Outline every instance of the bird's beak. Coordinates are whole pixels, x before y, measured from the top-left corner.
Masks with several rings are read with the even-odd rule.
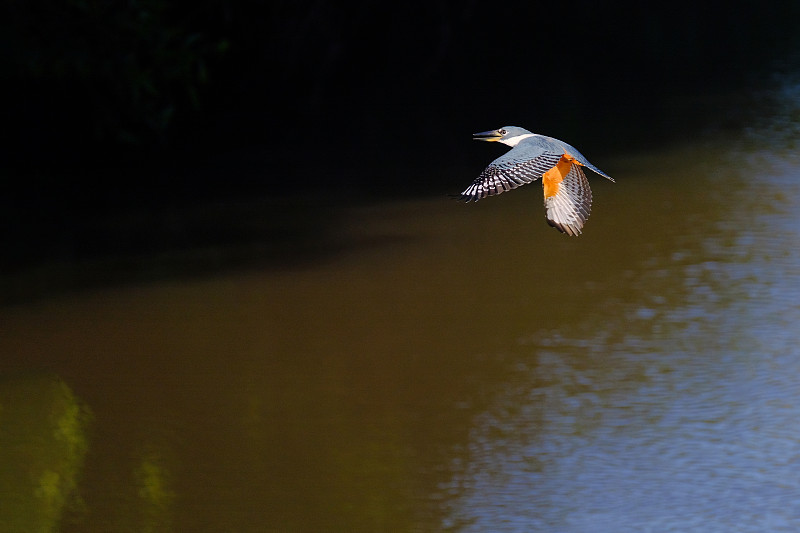
[[[492,130],[473,134],[473,140],[478,140],[482,141],[495,142],[500,140],[503,136],[496,130]]]

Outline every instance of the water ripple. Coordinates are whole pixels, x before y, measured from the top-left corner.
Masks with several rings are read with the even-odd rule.
[[[797,531],[800,523],[800,381],[800,187],[800,167],[791,161],[772,165],[773,172],[758,183],[743,181],[729,199],[732,211],[708,229],[697,252],[690,246],[628,273],[634,294],[625,302],[608,302],[608,313],[575,330],[541,332],[522,342],[534,363],[518,366],[513,381],[473,423],[467,463],[456,482],[460,496],[452,503],[449,525],[465,531],[781,531]],[[728,176],[722,173],[709,179],[721,191]]]

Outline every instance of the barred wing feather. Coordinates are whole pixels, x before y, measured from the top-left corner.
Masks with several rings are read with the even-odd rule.
[[[488,196],[493,196],[529,183],[541,178],[544,172],[556,165],[560,159],[561,155],[543,151],[538,157],[527,159],[521,159],[512,151],[492,162],[469,187],[461,193],[460,199],[468,202],[473,200],[477,201]]]
[[[579,235],[591,211],[592,195],[588,181],[582,168],[578,165],[572,165],[570,170],[559,185],[558,191],[555,195],[545,198],[546,217],[550,225],[571,236]]]

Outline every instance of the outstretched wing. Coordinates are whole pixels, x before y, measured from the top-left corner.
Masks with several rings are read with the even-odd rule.
[[[562,232],[572,236],[578,236],[591,212],[592,194],[588,181],[581,166],[572,164],[568,172],[559,183],[553,184],[554,192],[551,196],[545,196],[546,217],[549,224]],[[545,195],[549,189],[545,188]]]
[[[561,154],[556,154],[539,149],[533,151],[529,149],[523,150],[521,146],[494,160],[468,188],[461,193],[460,199],[468,202],[472,200],[477,201],[488,196],[497,195],[507,191],[532,182],[542,177],[545,172],[557,164],[561,158]]]

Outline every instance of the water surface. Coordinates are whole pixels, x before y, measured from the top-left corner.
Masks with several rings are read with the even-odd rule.
[[[61,531],[793,531],[800,527],[800,327],[800,162],[786,143],[774,142],[774,132],[759,130],[595,162],[618,179],[616,184],[592,178],[595,206],[583,236],[571,239],[548,228],[536,185],[468,206],[439,197],[342,208],[324,231],[337,244],[309,260],[285,266],[86,290],[0,308],[0,373],[11,383],[33,374],[58,375],[91,412],[88,449],[72,503],[64,506]]]

